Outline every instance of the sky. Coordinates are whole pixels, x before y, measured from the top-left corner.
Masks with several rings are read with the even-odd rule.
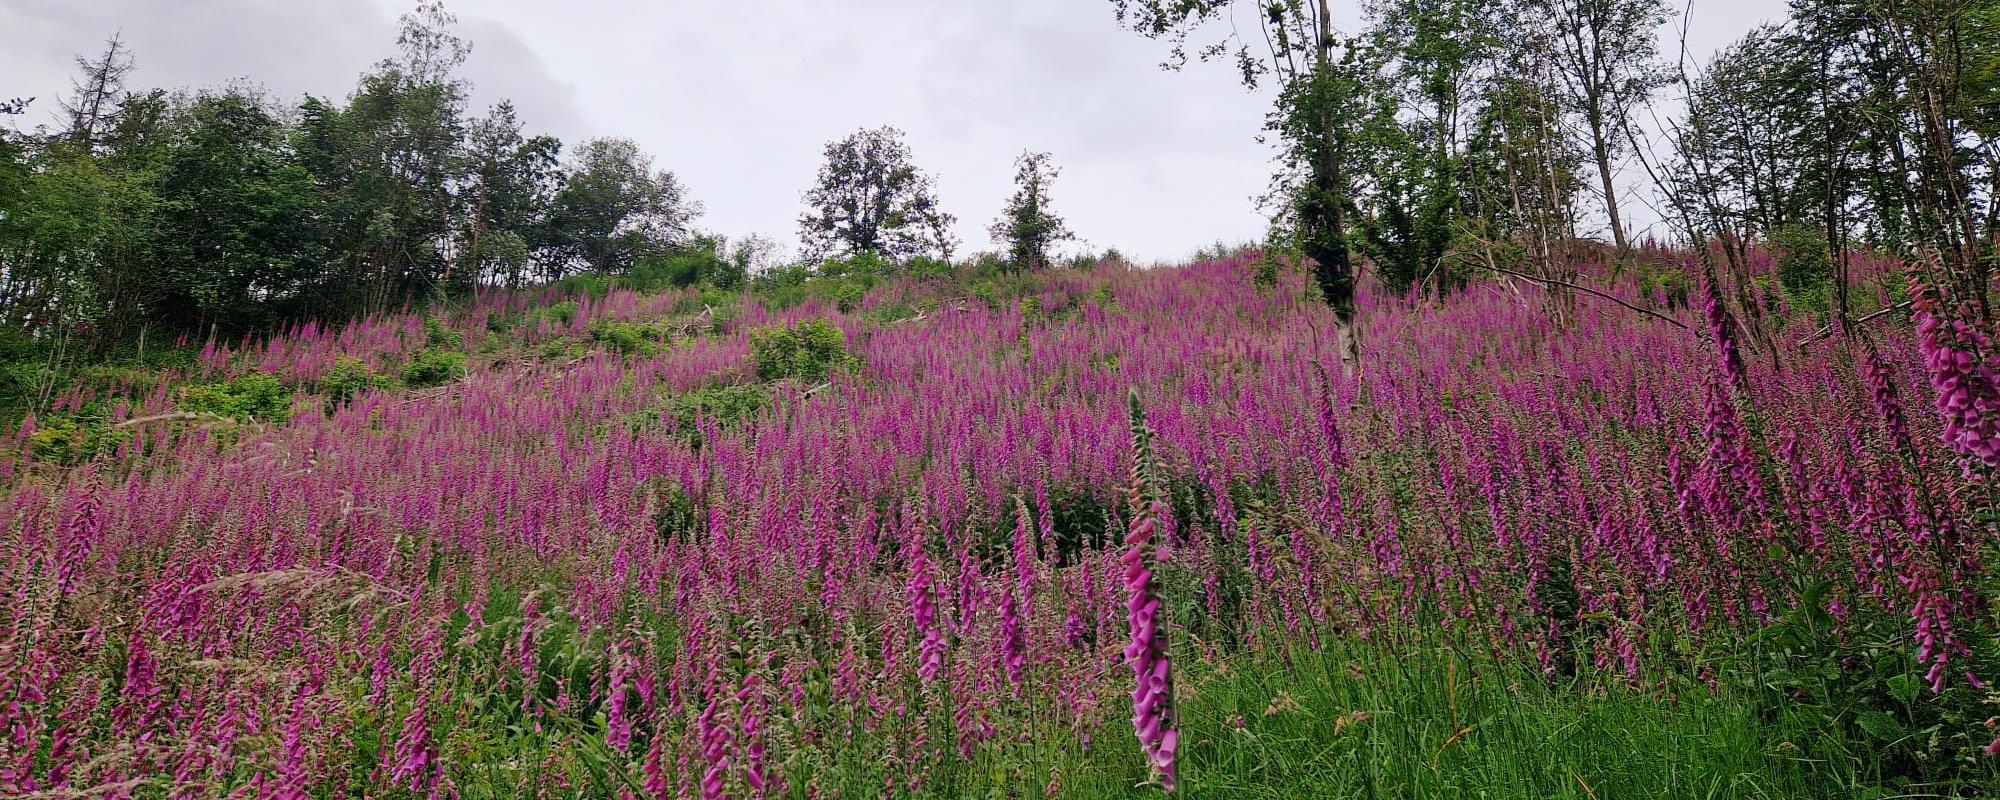
[[[554,134],[571,143],[593,136],[629,136],[681,179],[706,210],[698,225],[733,237],[759,232],[787,247],[795,245],[801,196],[813,181],[826,143],[863,127],[902,128],[919,166],[931,173],[967,251],[994,247],[986,230],[1011,191],[1012,160],[1024,149],[1050,152],[1062,171],[1052,201],[1091,250],[1115,247],[1140,260],[1175,260],[1211,243],[1259,240],[1267,223],[1253,200],[1267,188],[1273,150],[1258,140],[1271,97],[1244,90],[1230,64],[1193,64],[1178,73],[1159,68],[1169,46],[1120,29],[1106,0],[619,0],[446,0],[474,48],[461,73],[474,84],[474,116],[499,98],[512,99],[530,131]],[[0,97],[34,96],[30,122],[47,121],[68,85],[76,55],[97,52],[112,33],[122,34],[137,58],[132,87],[203,87],[249,79],[281,98],[347,96],[361,71],[394,53],[396,20],[415,0],[0,0],[0,25],[9,45],[0,51]],[[1763,21],[1783,18],[1785,0],[1687,0],[1663,34],[1664,52],[1678,52],[1683,13],[1689,52],[1704,56]],[[1342,9],[1336,23],[1351,33],[1363,26],[1357,1]],[[1627,203],[1638,230],[1649,224],[1643,197]],[[1631,167],[1623,180],[1636,194],[1639,170]]]

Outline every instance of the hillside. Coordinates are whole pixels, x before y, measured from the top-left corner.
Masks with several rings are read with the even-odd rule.
[[[1994,786],[1985,678],[1999,674],[1979,588],[1991,502],[1943,445],[1914,331],[1893,319],[1869,328],[1871,347],[1826,337],[1763,277],[1750,286],[1762,321],[1726,321],[1720,352],[1685,254],[1653,250],[1603,287],[1647,314],[1586,294],[1552,298],[1532,283],[1481,279],[1440,301],[1361,292],[1361,369],[1345,375],[1307,275],[1251,251],[1182,267],[834,281],[740,295],[708,291],[493,292],[450,307],[195,349],[182,367],[79,386],[2,443],[10,548],[1,564],[0,691],[14,735],[0,745],[7,785],[33,796],[65,786],[122,796],[875,796],[1125,796],[1149,774],[1131,727],[1130,551],[1153,568],[1178,737],[1180,787],[1196,796],[1413,796],[1455,790],[1499,797],[1795,797]],[[1878,264],[1857,279],[1857,306],[1898,303],[1903,279]]]

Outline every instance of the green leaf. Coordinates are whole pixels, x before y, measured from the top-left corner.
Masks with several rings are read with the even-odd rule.
[[[1872,736],[1885,742],[1899,741],[1906,736],[1905,730],[1895,717],[1885,712],[1877,711],[1868,711],[1860,714],[1856,719],[1857,726]]]

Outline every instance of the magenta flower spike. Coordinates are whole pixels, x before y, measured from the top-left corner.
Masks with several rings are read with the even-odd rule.
[[[1155,535],[1165,511],[1150,483],[1153,469],[1152,436],[1136,391],[1129,393],[1133,462],[1127,493],[1128,528],[1120,561],[1123,569],[1129,639],[1123,654],[1134,675],[1132,722],[1153,779],[1167,792],[1175,788],[1178,734],[1167,633],[1162,616],[1162,600],[1157,572],[1157,546]]]

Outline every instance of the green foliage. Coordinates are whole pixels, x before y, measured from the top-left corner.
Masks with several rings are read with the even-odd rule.
[[[1049,189],[1059,173],[1049,154],[1025,151],[1016,159],[1015,193],[1010,197],[997,220],[988,228],[995,242],[1006,248],[1011,267],[1015,269],[1039,269],[1051,263],[1051,249],[1055,244],[1076,238],[1062,219],[1050,211]]]
[[[595,272],[590,272],[570,275],[550,285],[566,295],[596,298],[601,298],[607,295],[614,286],[615,280],[607,274]]]
[[[854,366],[858,360],[846,350],[846,335],[841,329],[824,319],[811,319],[790,327],[774,326],[752,331],[750,337],[750,356],[760,380],[795,379],[805,381],[820,381],[825,379],[830,371]]]
[[[402,369],[403,383],[413,387],[424,387],[440,385],[458,380],[466,374],[466,358],[462,353],[427,349],[416,354]]]
[[[1773,229],[1767,236],[1775,257],[1775,271],[1786,295],[1793,303],[1812,310],[1824,310],[1833,292],[1834,271],[1828,243],[1822,231],[1806,225],[1788,224]]]
[[[824,162],[814,186],[806,194],[807,213],[800,219],[800,233],[809,257],[870,254],[892,260],[933,253],[948,259],[955,244],[949,230],[955,219],[939,207],[931,178],[915,167],[901,131],[891,127],[862,130],[826,145]]]
[[[572,325],[579,306],[575,300],[564,300],[559,302],[552,304],[541,311],[544,317],[562,326]]]
[[[318,381],[318,390],[326,396],[329,406],[338,406],[367,391],[380,391],[391,387],[394,383],[389,377],[376,374],[370,366],[359,358],[343,356],[337,360]]]
[[[175,405],[181,410],[215,415],[243,421],[284,423],[291,417],[294,393],[272,374],[257,372],[223,383],[191,385],[180,387]]]
[[[896,265],[873,251],[863,251],[843,256],[827,258],[820,263],[816,272],[817,276],[825,278],[851,278],[861,280],[870,280],[893,273],[896,269]]]
[[[836,306],[843,313],[853,312],[859,307],[867,292],[866,288],[856,283],[844,282],[836,286],[833,293]]]
[[[918,316],[922,311],[918,308],[907,303],[885,303],[876,306],[865,312],[863,316],[873,324],[878,326],[892,324]]]
[[[659,352],[672,341],[672,329],[664,323],[641,323],[606,320],[598,320],[591,324],[589,332],[592,339],[622,355],[651,355]]]
[[[671,288],[685,288],[700,285],[721,288],[732,288],[742,285],[746,277],[741,265],[723,258],[710,248],[698,248],[682,252],[650,254],[639,259],[627,273],[618,277],[617,284],[639,292],[651,292]]]
[[[433,316],[426,316],[423,321],[426,347],[436,349],[457,349],[463,347],[463,338],[459,332],[446,326],[443,321]]]
[[[131,438],[131,431],[111,429],[100,408],[87,408],[77,414],[52,416],[38,420],[34,431],[28,438],[28,449],[37,460],[64,465],[80,464],[102,455],[109,455]]]
[[[1013,271],[1013,265],[998,253],[982,251],[974,255],[969,266],[966,271],[969,277],[976,279],[989,279],[1004,275]]]
[[[1694,287],[1694,280],[1676,270],[1653,270],[1640,275],[1638,287],[1648,299],[1657,297],[1666,299],[1666,308],[1688,308],[1688,299]]]
[[[1907,618],[1857,604],[1838,625],[1827,609],[1838,587],[1821,581],[1800,590],[1801,604],[1750,637],[1715,653],[1717,675],[1756,700],[1762,716],[1796,746],[1799,758],[1825,762],[1855,796],[1887,797],[1923,787],[1942,796],[1971,796],[1996,778],[1989,759],[1978,751],[1994,738],[1983,722],[1992,717],[1992,693],[1949,679],[1943,692],[1933,694],[1920,663],[1911,658]],[[1991,639],[1975,640],[1972,654],[1953,659],[1954,669],[1985,676],[2000,668],[2000,655]]]
[[[924,255],[920,255],[910,259],[902,268],[902,274],[918,280],[937,280],[951,277],[956,272],[951,262],[945,259]]]
[[[652,160],[629,139],[603,138],[584,141],[577,148],[565,182],[553,197],[548,226],[552,251],[565,262],[579,262],[600,273],[624,272],[642,258],[682,248],[692,240],[691,222],[700,212],[700,206],[687,198],[685,189],[671,172],[653,169]]]
[[[698,314],[713,308],[719,324],[725,316],[731,317],[740,310],[738,294],[717,288],[705,287],[677,301],[673,311],[678,314]]]
[[[754,292],[762,306],[773,311],[795,307],[813,299],[830,303],[845,313],[857,309],[867,293],[882,277],[895,269],[894,265],[870,253],[863,253],[848,257],[827,259],[814,269],[799,265],[771,270],[760,276],[754,284]]]
[[[32,405],[60,375],[44,359],[25,359],[0,362],[0,407],[11,409],[24,409]]]
[[[771,398],[769,390],[762,385],[753,383],[716,385],[670,396],[665,403],[666,413],[683,429],[692,429],[698,419],[707,419],[724,426],[734,425],[754,418],[770,406]]]

